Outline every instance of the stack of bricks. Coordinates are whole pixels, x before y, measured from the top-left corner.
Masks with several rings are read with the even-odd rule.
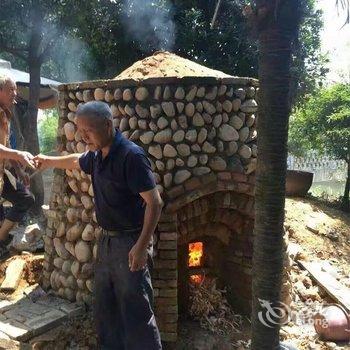
[[[226,228],[221,230],[226,244],[234,246],[236,241],[251,242],[253,214],[254,175],[257,153],[256,141],[257,81],[253,79],[229,77],[223,78],[204,77],[158,78],[136,81],[131,78],[124,80],[107,80],[61,85],[59,89],[59,116],[58,143],[61,154],[86,151],[85,145],[75,126],[75,113],[79,105],[92,100],[104,101],[110,105],[113,113],[115,127],[119,128],[123,135],[144,148],[149,157],[157,184],[166,206],[154,237],[154,258],[153,283],[155,290],[155,309],[163,340],[175,342],[177,335],[178,302],[177,297],[178,265],[178,244],[184,244],[197,237],[195,227],[200,224],[201,216],[206,216],[205,212],[193,215],[185,225],[181,218],[185,207],[191,206],[196,214],[204,198],[211,208],[210,214],[214,219],[206,224]],[[93,194],[90,177],[80,171],[56,171],[48,215],[48,226],[45,238],[44,286],[51,288],[59,295],[68,299],[90,303],[93,289],[93,260],[96,253],[96,242],[102,232],[96,221],[93,205]],[[243,273],[248,272],[249,267],[248,257],[244,262]],[[238,255],[237,261],[231,261],[233,267],[242,256]]]

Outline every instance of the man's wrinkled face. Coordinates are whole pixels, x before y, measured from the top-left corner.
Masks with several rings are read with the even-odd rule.
[[[98,122],[90,119],[83,116],[76,117],[77,128],[83,140],[87,145],[88,149],[93,152],[101,149],[109,144],[112,133],[112,123],[106,120],[101,122]]]
[[[8,109],[15,103],[15,101],[17,94],[17,87],[15,83],[11,80],[8,80],[0,90],[0,105]]]

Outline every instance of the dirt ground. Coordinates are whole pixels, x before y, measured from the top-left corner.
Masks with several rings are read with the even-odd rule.
[[[301,247],[296,259],[308,261],[325,260],[333,267],[339,281],[350,288],[350,216],[332,207],[314,199],[286,199],[286,219],[285,226],[288,233],[290,242]],[[249,349],[249,320],[244,318],[238,333],[223,335],[215,334],[201,328],[197,322],[188,319],[180,321],[179,340],[176,349],[187,350],[210,350]],[[31,347],[37,350],[43,349],[52,350],[75,349],[88,350],[97,348],[96,336],[93,327],[92,316],[89,311],[87,314],[72,320],[32,340]],[[293,283],[293,294],[291,308],[295,313],[313,310],[324,302],[333,302],[323,290],[317,286],[295,261],[290,272]],[[318,339],[313,327],[309,324],[300,324],[292,320],[283,326],[281,332],[281,338],[303,350],[350,349],[350,344],[337,344],[330,342],[323,342]],[[7,299],[11,300],[20,298],[24,291],[40,282],[40,274],[43,258],[42,254],[22,254],[21,257],[27,261],[26,268],[23,278],[17,291],[11,295],[2,293],[0,299]],[[5,263],[0,264],[0,282],[2,281],[9,260]]]
[[[333,276],[345,286],[350,287],[350,215],[343,212],[319,200],[318,199],[286,199],[286,217],[285,224],[289,237],[289,241],[300,246],[301,250],[296,259],[306,261],[316,261],[329,264]],[[282,338],[288,339],[300,349],[320,350],[333,349],[350,349],[350,345],[330,342],[323,342],[319,340],[312,325],[309,321],[313,314],[312,310],[318,310],[326,303],[335,302],[325,292],[311,280],[307,272],[300,269],[299,265],[294,263],[291,273],[293,285],[293,294],[292,311],[300,314],[307,313],[302,325],[291,322],[283,327],[281,333]]]
[[[165,51],[160,51],[155,53],[151,56],[136,62],[133,65],[122,72],[117,77],[113,78],[117,80],[126,79],[131,79],[140,80],[148,78],[171,77],[181,78],[184,77],[216,77],[221,78],[230,76],[222,72],[205,67],[196,63],[178,56],[172,53]]]

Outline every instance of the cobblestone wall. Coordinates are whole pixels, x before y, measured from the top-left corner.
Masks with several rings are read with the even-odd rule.
[[[155,264],[152,278],[155,291],[155,304],[156,314],[164,341],[175,341],[177,336],[178,302],[178,246],[205,235],[216,235],[227,247],[228,255],[225,264],[234,277],[231,281],[232,297],[240,304],[248,303],[251,280],[251,248],[252,244],[254,175],[257,154],[256,141],[256,118],[257,104],[255,100],[257,83],[254,79],[232,78],[219,79],[209,78],[170,79],[162,78],[139,82],[131,80],[117,81],[98,81],[64,85],[60,86],[59,103],[59,151],[63,154],[85,151],[85,145],[76,129],[75,114],[78,105],[93,100],[105,101],[111,106],[114,118],[114,125],[122,131],[123,135],[143,147],[148,153],[158,188],[165,202],[166,206],[154,237]],[[93,192],[89,176],[80,171],[56,171],[48,215],[48,226],[45,237],[44,286],[52,288],[57,294],[68,299],[91,303],[91,293],[93,289],[93,260],[96,254],[96,241],[102,232],[96,221],[93,205]],[[238,300],[243,290],[246,300]]]

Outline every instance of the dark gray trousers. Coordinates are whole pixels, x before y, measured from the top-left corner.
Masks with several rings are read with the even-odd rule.
[[[4,174],[4,186],[2,192],[0,196],[12,203],[12,207],[9,211],[5,217],[9,220],[17,223],[21,221],[25,215],[28,210],[33,206],[35,201],[34,196],[21,182],[16,181],[17,189],[14,188],[8,179],[8,177]],[[4,220],[4,214],[0,212],[0,220]]]
[[[98,244],[98,250],[95,268],[95,280],[94,291],[95,295],[94,308],[94,317],[101,350],[158,350],[162,349],[160,337],[152,307],[153,299],[153,291],[148,267],[140,271],[134,272],[129,271],[128,256],[130,250],[136,242],[138,236],[125,234],[125,236],[111,237],[103,235]]]

